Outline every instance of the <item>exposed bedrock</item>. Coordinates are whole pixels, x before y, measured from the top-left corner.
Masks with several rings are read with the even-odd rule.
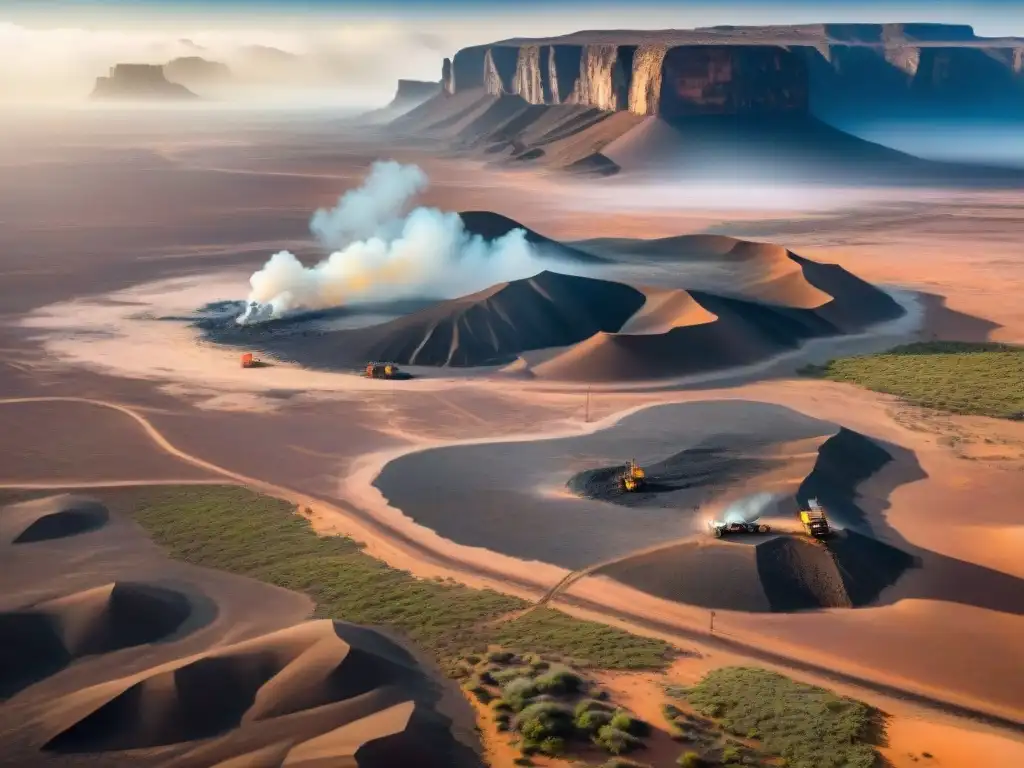
[[[704,114],[751,115],[812,113],[818,116],[864,111],[897,115],[923,109],[954,114],[1024,114],[1024,39],[976,39],[968,28],[908,24],[904,25],[821,25],[767,30],[730,28],[666,33],[629,32],[585,33],[541,40],[514,40],[459,50],[441,75],[451,92],[481,88],[494,95],[518,95],[530,104],[576,104],[605,110],[674,117]]]

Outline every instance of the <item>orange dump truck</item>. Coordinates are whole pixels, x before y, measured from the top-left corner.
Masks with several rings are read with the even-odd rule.
[[[241,356],[241,366],[244,368],[250,368],[254,367],[256,362],[257,362],[252,353],[246,353]]]

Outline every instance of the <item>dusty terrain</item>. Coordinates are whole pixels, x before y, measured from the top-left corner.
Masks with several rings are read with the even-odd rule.
[[[333,126],[301,121],[287,127],[233,117],[199,126],[174,117],[108,125],[85,113],[76,123],[12,123],[0,154],[0,348],[0,447],[4,485],[23,487],[128,482],[233,480],[309,503],[318,529],[352,534],[376,556],[423,576],[446,576],[552,602],[557,608],[701,647],[709,665],[755,660],[851,693],[892,713],[891,759],[902,768],[908,752],[931,751],[940,766],[971,766],[967,754],[1007,768],[1019,765],[1024,705],[1018,680],[1024,676],[1020,549],[1024,536],[1017,500],[1024,496],[1024,426],[976,418],[934,417],[882,396],[827,382],[790,380],[779,370],[674,389],[586,392],[511,379],[502,382],[444,379],[378,383],[286,365],[242,371],[235,349],[201,343],[186,325],[154,318],[188,312],[208,300],[243,298],[249,273],[282,246],[310,258],[308,214],[356,183],[380,148],[338,141]],[[784,421],[814,428],[772,438],[784,447],[778,478],[792,489],[810,476],[821,440],[842,426],[890,449],[897,459],[859,482],[854,500],[875,536],[920,560],[864,605],[803,612],[718,608],[714,637],[708,634],[708,605],[657,589],[643,570],[605,562],[694,535],[688,523],[658,507],[627,507],[574,498],[563,486],[574,473],[631,459],[660,461],[758,410],[787,412]],[[681,210],[645,204],[643,195],[561,187],[562,182],[406,152],[397,158],[419,162],[432,178],[426,201],[449,210],[496,210],[558,241],[670,236],[707,231],[773,241],[816,261],[836,262],[866,281],[929,293],[916,317],[921,329],[898,327],[891,339],[930,337],[1024,341],[1024,266],[1017,257],[1024,200],[1008,193],[913,191],[896,201],[864,190],[837,210],[771,210],[747,200],[726,211],[719,199]],[[64,714],[52,734],[21,729],[43,699],[134,675],[155,679],[216,645],[220,654],[303,621],[310,608],[305,600],[241,580],[166,563],[148,542],[118,543],[112,564],[84,570],[86,536],[132,536],[112,518],[103,528],[62,540],[3,546],[60,548],[62,575],[51,583],[39,558],[18,554],[15,568],[4,568],[4,612],[81,600],[93,611],[111,603],[109,584],[174,578],[195,584],[221,608],[214,618],[167,650],[160,642],[79,663],[68,646],[66,670],[0,704],[11,748],[34,750],[83,719]],[[616,433],[655,415],[649,404],[684,401],[720,408],[722,416],[697,413],[624,437]],[[485,534],[510,514],[550,518],[534,538],[520,518],[506,548]],[[160,437],[129,414],[82,402],[13,400],[76,397],[128,407]],[[768,599],[754,578],[739,590],[751,601]],[[398,499],[433,481],[430,500]],[[993,719],[988,726],[953,716],[967,711]],[[665,556],[660,549],[632,561],[641,566]],[[743,495],[729,474],[717,484]],[[627,202],[610,210],[612,193]],[[318,642],[315,627],[301,642]]]

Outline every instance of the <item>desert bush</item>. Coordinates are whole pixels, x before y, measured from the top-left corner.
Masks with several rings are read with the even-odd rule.
[[[702,768],[705,764],[700,755],[691,751],[682,754],[676,761],[681,768]]]
[[[516,666],[495,671],[492,675],[497,684],[501,685],[517,678],[529,678],[534,675],[534,671],[531,667],[525,666]]]
[[[616,728],[610,725],[605,725],[600,728],[593,740],[597,745],[614,755],[625,754],[641,747],[642,743],[638,738],[627,732]]]
[[[575,705],[574,714],[578,717],[585,712],[594,711],[601,711],[610,712],[615,708],[603,701],[592,699],[582,699]]]
[[[171,486],[132,492],[132,518],[172,557],[196,565],[227,571],[309,595],[317,604],[315,616],[388,627],[433,654],[442,663],[461,658],[476,666],[488,646],[578,657],[605,668],[665,668],[670,655],[668,644],[593,622],[579,620],[552,609],[539,609],[514,620],[496,624],[490,621],[529,605],[524,601],[489,590],[478,590],[452,583],[418,579],[404,571],[393,569],[366,554],[358,543],[343,536],[319,536],[294,504],[237,486]]]
[[[522,710],[531,700],[537,694],[537,690],[533,680],[527,677],[520,677],[509,681],[501,688],[501,696],[512,710],[517,712]]]
[[[898,396],[915,405],[958,413],[966,413],[1018,420],[1024,417],[1024,348],[994,343],[925,342],[898,346],[884,353],[836,359],[823,366],[809,366],[799,371],[804,375],[857,384],[872,390]]]
[[[723,750],[721,757],[721,762],[725,763],[738,762],[742,756],[740,750],[733,746],[726,746]]]
[[[558,737],[547,737],[540,742],[540,750],[543,754],[556,757],[564,754],[566,750],[566,742],[564,738]]]
[[[485,654],[486,660],[492,663],[503,664],[511,663],[517,660],[516,654],[510,651],[507,651],[498,649],[489,651]]]
[[[539,692],[554,695],[564,695],[580,691],[583,686],[583,678],[571,670],[564,668],[553,668],[535,678],[535,683]]]
[[[649,724],[644,721],[634,717],[629,713],[623,710],[618,710],[614,714],[610,722],[611,726],[635,736],[645,736],[649,734],[650,730]]]
[[[575,725],[578,730],[591,735],[595,734],[603,727],[610,724],[613,716],[610,712],[602,710],[588,710],[583,712],[575,718]]]
[[[877,753],[870,742],[872,721],[877,715],[867,705],[841,697],[827,690],[795,681],[777,673],[757,668],[732,667],[715,670],[687,692],[687,698],[698,711],[713,717],[722,717],[732,731],[760,739],[766,752],[782,757],[790,768],[870,768],[876,763]]]
[[[637,762],[629,759],[614,757],[601,764],[600,768],[652,768],[649,764]]]
[[[531,741],[540,742],[549,737],[567,737],[573,734],[573,722],[571,709],[558,703],[546,702],[532,703],[522,710],[514,719],[513,727],[526,739]]]

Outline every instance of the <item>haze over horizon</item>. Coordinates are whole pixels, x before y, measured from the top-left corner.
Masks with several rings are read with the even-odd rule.
[[[699,1],[682,8],[673,3],[647,0],[632,4],[567,0],[555,6],[538,2],[458,2],[430,3],[408,0],[379,3],[308,0],[287,3],[282,0],[198,2],[103,0],[9,0],[0,11],[0,44],[5,52],[5,64],[0,70],[0,103],[79,100],[87,95],[95,78],[105,74],[111,64],[127,62],[161,64],[180,56],[198,56],[244,68],[242,52],[253,45],[274,48],[300,57],[291,85],[299,83],[343,106],[371,106],[383,104],[392,96],[397,78],[437,80],[442,59],[463,47],[513,37],[545,37],[589,29],[680,29],[720,25],[750,26],[772,24],[926,22],[973,25],[976,34],[987,37],[1024,36],[1024,7],[1017,3],[994,0],[978,3],[871,0],[867,2],[791,0],[781,3],[764,0]]]

